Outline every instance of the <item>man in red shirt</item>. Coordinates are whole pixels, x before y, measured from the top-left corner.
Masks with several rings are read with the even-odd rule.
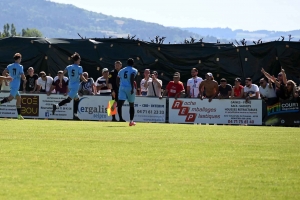
[[[177,72],[173,75],[173,81],[170,81],[167,86],[165,91],[164,91],[163,95],[159,97],[160,99],[167,94],[168,94],[168,97],[175,97],[175,99],[176,99],[182,95],[185,91],[183,84],[180,80],[180,74],[181,73]]]

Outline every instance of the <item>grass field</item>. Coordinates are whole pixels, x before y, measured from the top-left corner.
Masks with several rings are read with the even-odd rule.
[[[138,123],[136,127],[128,127],[128,123],[118,123],[71,121],[26,120],[22,121],[0,119],[0,199],[173,199],[300,199],[300,128],[283,128],[267,127],[188,125]]]

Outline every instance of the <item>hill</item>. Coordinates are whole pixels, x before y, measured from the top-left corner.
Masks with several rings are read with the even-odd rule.
[[[137,20],[123,18],[119,18],[106,15],[81,9],[72,5],[62,4],[52,2],[44,0],[1,0],[0,3],[1,10],[0,15],[0,20],[3,24],[8,23],[14,23],[19,33],[23,27],[36,28],[42,32],[45,37],[52,38],[79,38],[78,33],[84,37],[88,38],[115,37],[124,37],[136,35],[135,39],[150,41],[149,36],[152,40],[156,35],[166,37],[165,43],[169,42],[174,43],[179,43],[184,41],[184,39],[192,37],[199,39],[203,37],[201,35],[177,28],[165,27],[161,25],[153,23],[149,23]],[[217,38],[211,37],[204,40],[207,42],[216,42]]]
[[[240,40],[245,39],[248,41],[248,45],[253,44],[253,41],[257,41],[261,39],[265,42],[279,40],[277,39],[282,40],[282,39],[281,35],[285,37],[285,41],[288,41],[289,36],[287,35],[292,35],[292,37],[291,41],[299,41],[300,39],[300,30],[285,31],[270,31],[266,30],[250,31],[238,29],[239,30],[233,30],[229,28],[183,28],[183,30],[189,31],[194,33],[197,34],[206,36],[210,35],[213,36],[217,38],[221,38],[225,40],[230,40],[235,39],[239,41]]]

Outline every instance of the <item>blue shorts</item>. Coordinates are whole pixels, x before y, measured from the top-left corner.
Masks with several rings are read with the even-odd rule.
[[[17,97],[15,96],[20,96],[19,89],[19,87],[11,87],[10,90],[10,95],[14,97],[15,98]]]
[[[131,94],[131,88],[121,87],[119,89],[118,99],[121,100],[126,100],[130,103],[133,103],[135,100],[135,93]]]
[[[75,99],[79,98],[78,93],[78,89],[79,91],[80,84],[71,84],[67,87],[69,87],[69,91],[68,96],[73,99]]]

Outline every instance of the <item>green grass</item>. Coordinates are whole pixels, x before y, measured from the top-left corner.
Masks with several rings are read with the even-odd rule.
[[[138,123],[136,127],[128,127],[128,123],[119,123],[34,120],[0,120],[1,125],[0,136],[0,199],[173,199],[300,199],[300,128],[293,128],[234,126],[211,126]]]

